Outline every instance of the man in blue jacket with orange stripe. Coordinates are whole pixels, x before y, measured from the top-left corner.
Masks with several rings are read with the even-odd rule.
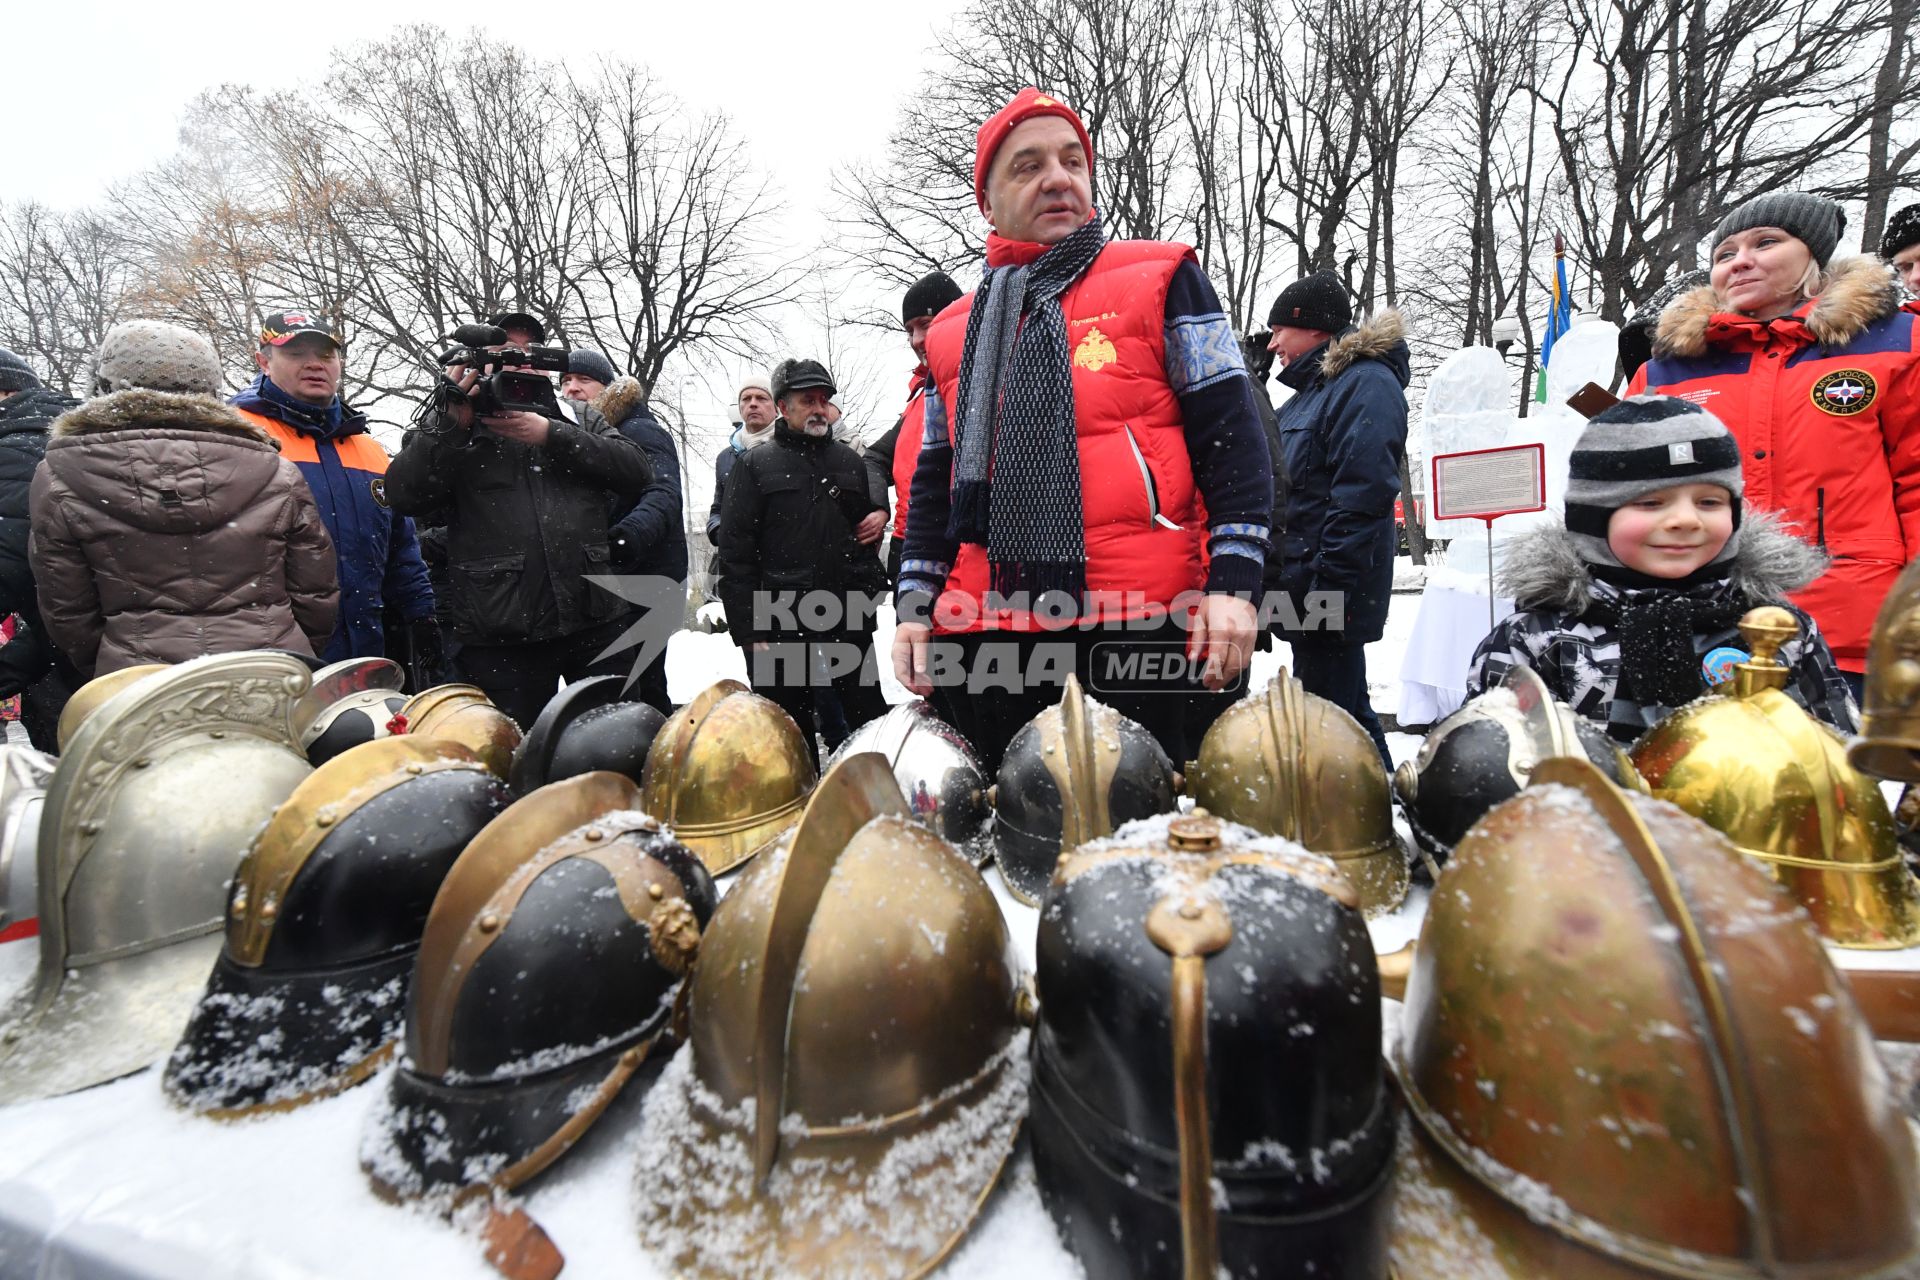
[[[261,374],[232,400],[235,408],[279,443],[283,457],[295,462],[308,482],[338,556],[340,607],[335,632],[321,657],[329,663],[351,657],[391,656],[383,622],[383,610],[391,605],[407,623],[410,654],[415,673],[437,669],[442,646],[433,619],[433,595],[411,518],[390,511],[383,492],[389,454],[368,432],[366,415],[347,408],[340,398],[344,345],[317,313],[295,311],[265,316],[256,360]]]

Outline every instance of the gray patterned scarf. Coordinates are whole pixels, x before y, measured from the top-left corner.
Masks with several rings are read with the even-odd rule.
[[[957,391],[955,488],[948,536],[987,547],[991,590],[1003,596],[1065,591],[1078,603],[1085,590],[1085,536],[1067,325],[1058,298],[1089,269],[1105,243],[1099,215],[1026,265],[989,270],[983,277],[970,311]]]

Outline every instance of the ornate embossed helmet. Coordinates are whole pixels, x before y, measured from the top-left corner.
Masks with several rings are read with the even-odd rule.
[[[383,738],[342,753],[310,775],[278,809],[241,864],[229,898],[224,946],[163,1077],[164,1091],[180,1107],[221,1118],[298,1106],[358,1084],[387,1060],[402,1026],[407,986],[434,895],[460,852],[508,803],[506,788],[469,750],[454,743],[408,736]]]
[[[1760,861],[1810,913],[1821,932],[1836,945],[1866,949],[1904,949],[1920,941],[1920,886],[1898,847],[1893,817],[1877,782],[1848,765],[1846,740],[1813,717],[1783,692],[1790,673],[1774,659],[1780,645],[1798,633],[1798,623],[1786,609],[1767,607],[1748,612],[1739,626],[1752,658],[1735,669],[1733,696],[1706,697],[1673,712],[1634,744],[1633,760],[1655,796],[1673,802],[1727,836],[1741,851]]]
[[[1012,1149],[1027,1101],[1008,932],[991,891],[972,864],[910,816],[885,759],[863,752],[830,769],[793,835],[747,867],[717,911],[690,985],[692,1036],[647,1098],[636,1178],[642,1242],[680,1276],[734,1280],[829,1275],[850,1280],[923,1275],[945,1258],[971,1224]]]
[[[767,847],[797,822],[805,799],[817,778],[813,752],[792,719],[776,703],[752,693],[738,681],[726,680],[709,687],[673,715],[661,729],[647,761],[643,786],[646,810],[663,820],[717,875],[729,871]]]
[[[355,658],[332,664],[313,674],[313,685],[296,709],[295,720],[311,764],[319,766],[352,747],[391,735],[407,699],[400,691],[406,678],[399,664],[384,658]]]
[[[169,664],[154,663],[129,666],[94,678],[81,686],[63,706],[56,728],[56,744],[60,753],[64,754],[80,726],[96,711],[117,694],[148,676],[170,669]]]
[[[550,782],[598,770],[608,770],[641,781],[652,744],[667,720],[658,709],[646,703],[622,700],[623,677],[608,674],[568,684],[549,701],[515,752],[510,779],[516,795],[524,795]]]
[[[1127,821],[1173,811],[1177,783],[1173,766],[1151,733],[1135,722],[1085,695],[1076,677],[1069,674],[1060,704],[1045,710],[1015,733],[1005,752],[994,791],[996,859],[1009,890],[1023,903],[1037,905],[1061,855],[1088,841],[1109,835]]]
[[[1527,667],[1511,668],[1504,684],[1470,701],[1431,729],[1414,759],[1403,761],[1393,776],[1393,789],[1425,858],[1414,863],[1415,878],[1427,883],[1473,824],[1497,804],[1519,792],[1541,760],[1563,756],[1589,759],[1619,785],[1639,786],[1627,753],[1600,727],[1554,699],[1538,675]]]
[[[1212,724],[1187,772],[1188,791],[1198,805],[1223,818],[1295,842],[1338,863],[1354,885],[1369,916],[1393,910],[1404,898],[1409,880],[1408,850],[1394,829],[1389,781],[1371,739],[1352,716],[1331,702],[1309,693],[1283,669],[1263,690],[1232,705]]]
[[[1530,787],[1489,814],[1464,840],[1433,894],[1414,958],[1395,1066],[1415,1123],[1401,1166],[1391,1261],[1400,1280],[1671,1277],[1724,1280],[1793,1276],[1900,1277],[1920,1266],[1920,1188],[1913,1140],[1852,994],[1793,902],[1708,826],[1670,806],[1616,787],[1587,761],[1543,761]]]
[[[429,688],[409,699],[401,709],[407,733],[457,742],[475,753],[487,767],[504,780],[509,776],[513,752],[521,740],[521,729],[475,685],[447,684]]]
[[[28,930],[37,929],[36,879],[38,837],[45,795],[57,762],[53,758],[26,746],[0,745],[0,942],[33,935]]]
[[[1031,1135],[1042,1200],[1090,1276],[1383,1276],[1396,1118],[1380,1055],[1381,1007],[1375,956],[1355,889],[1336,864],[1289,842],[1195,812],[1136,822],[1067,856],[1048,890],[1036,945],[1040,1024],[1034,1036]]]
[[[1920,782],[1920,563],[1919,559],[1906,567],[1881,605],[1869,645],[1860,736],[1849,746],[1849,760],[1855,767],[1878,776],[1905,782]]]
[[[554,783],[514,803],[475,838],[447,876],[429,914],[407,1007],[404,1059],[363,1129],[360,1160],[376,1191],[392,1199],[422,1198],[446,1204],[513,1188],[556,1161],[608,1107],[666,1029],[677,984],[690,965],[716,901],[713,881],[697,858],[638,808],[639,789],[624,776],[598,771]]]
[[[255,835],[310,770],[292,727],[293,704],[309,685],[309,668],[293,656],[254,651],[198,658],[144,678],[87,717],[60,759],[45,800],[36,855],[40,958],[33,987],[0,1016],[0,1104],[56,1095],[117,1078],[151,1064],[176,1042],[219,947],[228,881]]]
[[[917,698],[891,708],[888,713],[856,729],[835,752],[828,765],[863,751],[876,751],[889,761],[913,816],[981,866],[993,855],[991,807],[987,801],[988,783],[975,753],[962,735],[936,715],[925,700]]]

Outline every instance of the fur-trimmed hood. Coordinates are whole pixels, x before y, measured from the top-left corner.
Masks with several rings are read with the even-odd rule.
[[[645,404],[645,388],[638,379],[630,375],[622,375],[606,387],[591,403],[591,407],[610,424],[617,427],[633,412]]]
[[[1550,609],[1578,617],[1586,612],[1594,598],[1595,582],[1563,525],[1557,523],[1529,533],[1509,546],[1499,578],[1499,589],[1513,597],[1520,610]],[[1825,572],[1829,561],[1825,553],[1787,532],[1776,515],[1748,508],[1742,514],[1739,549],[1734,560],[1732,584],[1748,598],[1784,603],[1788,594],[1798,591]]]
[[[1395,367],[1397,355],[1399,364],[1404,365],[1406,328],[1403,317],[1395,308],[1385,308],[1332,339],[1328,344],[1320,363],[1320,375],[1327,380],[1334,379],[1360,359],[1374,359]],[[1404,386],[1408,378],[1402,370],[1399,378]]]
[[[1820,345],[1839,348],[1852,340],[1875,322],[1899,309],[1900,293],[1883,266],[1868,257],[1853,257],[1833,264],[1830,280],[1801,320]],[[1660,317],[1654,343],[1656,355],[1697,358],[1708,350],[1711,318],[1728,311],[1710,284],[1681,295]]]
[[[55,440],[114,431],[158,432],[175,429],[207,430],[231,434],[278,451],[278,444],[265,431],[214,396],[134,388],[91,399],[61,416],[52,427]]]

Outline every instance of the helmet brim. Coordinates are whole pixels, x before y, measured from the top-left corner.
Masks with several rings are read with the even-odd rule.
[[[0,1105],[60,1096],[139,1072],[162,1058],[179,1038],[221,945],[221,933],[211,932],[138,953],[58,972],[48,983],[44,955],[36,984],[0,1021]]]
[[[636,1188],[642,1243],[677,1274],[709,1280],[756,1280],[798,1275],[868,1278],[924,1276],[946,1260],[983,1210],[1013,1150],[1027,1107],[1027,1033],[1021,1032],[996,1052],[970,1081],[904,1116],[796,1133],[783,1124],[780,1153],[763,1188],[753,1184],[751,1101],[729,1109],[696,1079],[691,1045],[676,1055],[648,1096],[640,1133]]]
[[[163,1090],[174,1104],[220,1120],[267,1111],[289,1110],[349,1089],[370,1077],[389,1058],[404,1024],[407,985],[416,955],[412,948],[357,966],[297,974],[238,966],[224,952],[218,959],[163,1075]]]
[[[665,1019],[646,1035],[560,1068],[509,1083],[450,1084],[422,1076],[403,1065],[390,1076],[383,1098],[372,1108],[362,1134],[360,1161],[376,1192],[391,1201],[428,1200],[454,1203],[495,1190],[511,1190],[548,1167],[584,1135],[637,1071]]]

